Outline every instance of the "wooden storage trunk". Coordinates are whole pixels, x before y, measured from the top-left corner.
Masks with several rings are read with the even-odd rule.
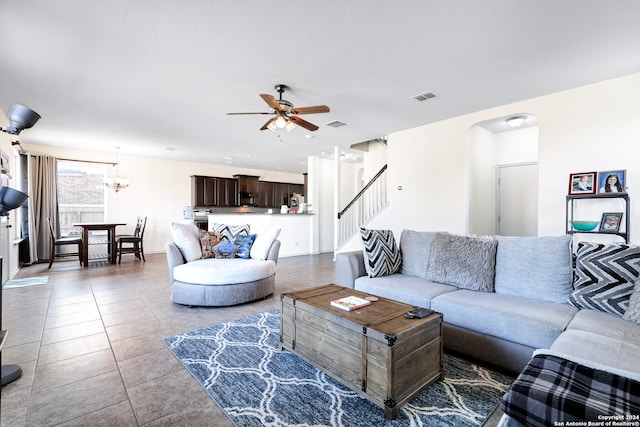
[[[281,348],[291,351],[383,408],[386,418],[395,419],[398,409],[428,385],[443,378],[442,359],[442,316],[437,312],[423,319],[407,319],[404,314],[417,307],[381,297],[370,305],[349,312],[330,305],[330,301],[353,295],[363,298],[370,295],[336,285],[327,285],[307,290],[281,295]]]

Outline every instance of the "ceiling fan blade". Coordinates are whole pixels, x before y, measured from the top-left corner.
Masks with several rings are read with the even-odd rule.
[[[260,94],[260,96],[269,106],[275,110],[279,110],[282,108],[281,107],[276,98],[271,95],[267,94]]]
[[[270,112],[235,112],[233,113],[225,113],[228,115],[253,115],[257,114],[259,115],[263,115],[274,114]]]
[[[264,130],[268,129],[268,126],[274,121],[275,121],[278,116],[277,116],[268,120],[260,129],[260,130]]]
[[[289,120],[298,125],[310,131],[315,131],[319,129],[318,126],[315,125],[296,116],[292,116],[288,118],[290,119]]]
[[[324,105],[317,105],[319,106],[306,107],[302,107],[298,108],[294,107],[292,111],[293,114],[306,114],[325,113],[330,112],[330,110],[328,106]]]

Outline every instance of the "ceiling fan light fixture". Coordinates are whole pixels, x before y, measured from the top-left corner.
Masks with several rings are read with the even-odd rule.
[[[287,132],[291,132],[295,127],[291,120],[287,120],[286,124],[285,128],[286,127]]]
[[[275,133],[280,129],[286,129],[287,133],[299,126],[311,132],[318,130],[319,127],[297,116],[300,115],[322,113],[326,113],[330,112],[330,108],[325,105],[320,105],[305,107],[294,108],[292,103],[281,98],[286,89],[289,89],[287,85],[279,84],[274,87],[279,95],[279,99],[269,94],[259,94],[269,107],[269,113],[259,112],[233,113],[226,113],[230,115],[255,114],[273,114],[274,116],[267,121],[259,130],[270,130]]]
[[[514,116],[505,120],[508,125],[512,128],[516,129],[523,125],[523,124],[527,118],[526,116]]]
[[[287,119],[280,114],[276,119],[275,122],[276,127],[279,129],[285,128],[285,127],[287,124]]]

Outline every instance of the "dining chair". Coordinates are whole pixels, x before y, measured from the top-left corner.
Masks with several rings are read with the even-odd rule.
[[[47,219],[51,238],[51,253],[48,267],[50,269],[55,258],[77,256],[79,259],[81,267],[83,265],[82,261],[83,241],[81,237],[58,237],[54,230],[52,220],[49,216]],[[77,245],[77,252],[59,252],[57,249],[66,245]]]
[[[145,262],[143,246],[143,237],[146,225],[147,217],[138,216],[135,229],[133,235],[116,235],[116,242],[118,258],[118,263],[121,263],[121,257],[123,253],[133,253],[137,259],[141,258],[143,262]]]

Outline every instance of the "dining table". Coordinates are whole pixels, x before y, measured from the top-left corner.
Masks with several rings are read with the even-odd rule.
[[[108,257],[110,263],[115,265],[117,256],[116,249],[116,237],[115,230],[117,226],[125,226],[126,223],[91,222],[90,222],[85,222],[81,223],[74,223],[73,226],[82,228],[82,239],[83,243],[82,254],[83,267],[88,267],[89,255],[89,234],[93,231],[107,231]]]

